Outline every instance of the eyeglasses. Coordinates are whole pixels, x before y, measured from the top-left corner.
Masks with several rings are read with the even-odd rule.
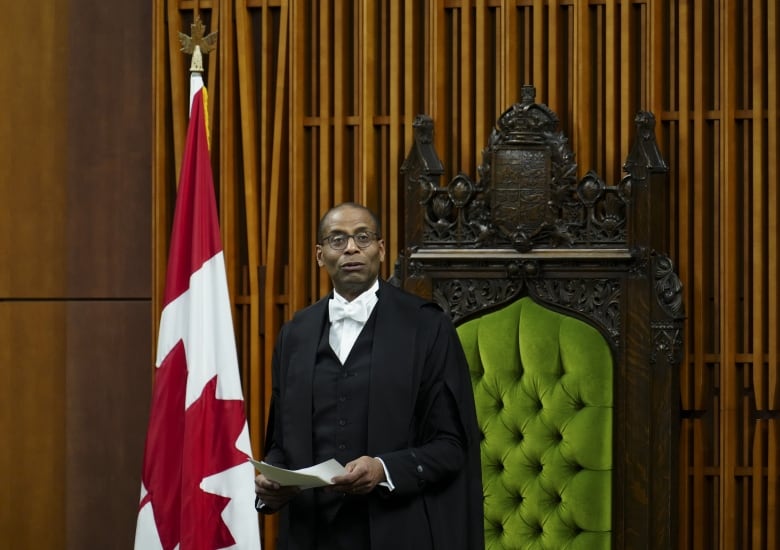
[[[330,247],[334,250],[340,251],[346,249],[349,239],[352,238],[358,248],[363,249],[369,247],[378,237],[377,233],[363,231],[352,235],[340,233],[333,234],[323,238],[323,242],[327,242]]]

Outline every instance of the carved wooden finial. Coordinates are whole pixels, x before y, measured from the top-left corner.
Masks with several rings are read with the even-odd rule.
[[[202,55],[207,54],[215,49],[217,38],[216,32],[204,36],[205,32],[205,27],[198,15],[191,25],[191,37],[181,32],[178,33],[179,39],[182,46],[181,52],[193,55],[190,68],[190,72],[204,72],[203,65]]]

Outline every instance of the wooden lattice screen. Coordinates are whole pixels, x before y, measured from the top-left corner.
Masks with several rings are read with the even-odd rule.
[[[670,166],[671,214],[668,245],[685,287],[687,361],[682,366],[679,548],[780,548],[778,500],[778,342],[780,338],[778,267],[778,8],[776,0],[264,0],[154,0],[154,324],[159,314],[176,177],[185,133],[189,60],[179,52],[178,31],[188,31],[196,12],[219,37],[218,49],[206,60],[212,112],[213,160],[251,432],[256,452],[260,453],[267,401],[270,351],[281,322],[326,291],[329,282],[312,261],[316,220],[329,205],[345,200],[361,200],[383,217],[389,260],[383,273],[388,276],[401,245],[403,202],[398,169],[411,144],[413,116],[424,112],[434,119],[436,148],[446,165],[474,174],[494,119],[518,98],[522,84],[534,84],[537,98],[558,113],[579,165],[579,177],[592,168],[610,182],[619,180],[637,109],[655,112],[659,145]],[[272,549],[273,523],[267,522],[265,548]]]

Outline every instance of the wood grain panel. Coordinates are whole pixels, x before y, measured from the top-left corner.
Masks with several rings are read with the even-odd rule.
[[[64,379],[58,389],[68,397],[65,409],[67,446],[57,454],[65,453],[65,465],[59,464],[55,470],[67,489],[63,510],[67,518],[67,549],[78,550],[86,548],[119,549],[131,548],[134,538],[144,446],[151,396],[151,337],[149,329],[151,310],[150,301],[79,301],[65,305],[65,345],[60,361],[65,360]]]
[[[151,258],[149,252],[151,233],[150,215],[151,205],[150,183],[151,163],[151,73],[148,49],[143,47],[117,47],[117,45],[148,44],[151,38],[151,6],[146,3],[113,1],[96,3],[89,0],[70,0],[70,29],[88,29],[88,32],[71,32],[68,39],[67,109],[63,110],[60,118],[67,121],[67,194],[66,227],[67,249],[66,297],[91,298],[145,298],[149,297]],[[63,188],[62,176],[52,173],[50,189]]]
[[[0,538],[5,548],[63,548],[66,534],[66,504],[65,465],[67,457],[66,418],[66,333],[67,313],[65,303],[39,302],[0,302],[0,427],[3,443],[0,447],[0,484],[3,488],[0,498]]]
[[[67,170],[67,109],[68,91],[65,85],[67,65],[62,56],[68,42],[68,25],[59,24],[59,10],[54,3],[26,3],[10,2],[3,10],[5,48],[0,48],[0,61],[5,75],[0,80],[0,101],[4,119],[0,127],[0,203],[4,206],[0,218],[0,298],[9,296],[35,298],[65,295],[67,255],[65,225],[66,220],[67,188],[64,181]]]

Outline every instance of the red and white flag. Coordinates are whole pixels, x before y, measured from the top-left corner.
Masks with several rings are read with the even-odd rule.
[[[135,541],[135,550],[171,550],[260,549],[259,525],[254,505],[254,467],[246,459],[252,455],[242,393],[209,153],[205,93],[200,75],[193,72],[191,113],[174,217],[163,307],[159,332],[155,378],[142,474],[142,483]]]

